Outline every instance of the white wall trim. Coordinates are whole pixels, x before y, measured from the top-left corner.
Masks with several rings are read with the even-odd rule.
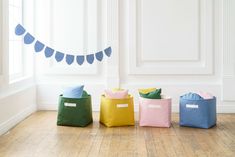
[[[3,63],[2,65],[3,61],[2,54],[3,54],[3,50],[2,45],[3,45],[2,40],[3,42],[3,37],[2,33],[3,31],[1,26],[0,33],[0,62],[1,60],[0,65],[0,82],[1,84],[2,72]],[[0,23],[2,26],[3,20],[2,21],[3,18],[3,11],[2,0],[0,3],[0,11],[1,9],[0,14]]]
[[[57,111],[58,109],[58,104],[53,103],[49,102],[39,102],[41,103],[37,105],[37,110],[41,111],[42,110],[48,110]]]
[[[17,82],[13,84],[11,84],[7,87],[0,90],[0,99],[2,99],[6,97],[10,96],[14,94],[16,94],[23,91],[28,89],[31,88],[36,87],[36,86],[33,79],[32,78],[30,79],[25,80],[18,82]]]
[[[107,7],[107,15],[106,13],[107,19],[106,24],[107,30],[107,34],[106,41],[112,48],[112,52],[113,50],[111,57],[107,60],[106,65],[106,83],[107,88],[116,88],[120,86],[120,80],[119,61],[119,8],[119,0],[106,0]]]
[[[218,97],[218,112],[234,112],[234,106],[221,101],[222,87],[225,92],[224,97],[225,100],[233,101],[235,99],[234,92],[231,92],[230,86],[235,86],[235,71],[233,50],[225,44],[223,51],[225,53],[224,64],[225,62],[224,70],[229,70],[229,72],[225,71],[222,78],[221,65],[222,57],[222,42],[226,44],[234,42],[229,34],[231,30],[231,25],[230,17],[232,20],[231,8],[227,10],[234,1],[232,0],[197,0],[191,1],[186,4],[198,4],[199,6],[191,7],[194,9],[191,17],[196,20],[198,19],[199,23],[195,23],[200,29],[196,34],[196,39],[200,38],[200,43],[198,47],[199,51],[195,51],[195,55],[189,57],[175,58],[171,57],[167,58],[158,58],[142,57],[140,48],[138,54],[138,43],[136,42],[138,33],[136,26],[138,16],[136,13],[138,10],[137,6],[139,0],[122,1],[116,0],[102,0],[97,3],[96,13],[101,10],[102,17],[97,19],[97,27],[101,27],[96,37],[102,36],[97,44],[112,46],[113,52],[112,56],[107,59],[101,70],[97,70],[93,67],[72,67],[62,68],[56,65],[45,65],[49,71],[40,73],[37,78],[39,83],[45,83],[45,87],[38,89],[38,110],[57,110],[58,106],[57,101],[59,84],[66,84],[71,82],[75,83],[87,83],[87,86],[93,86],[86,91],[91,92],[93,97],[98,97],[105,88],[122,87],[130,90],[130,93],[136,93],[138,87],[150,87],[157,86],[162,87],[167,94],[174,97],[175,105],[173,105],[174,111],[178,110],[177,102],[178,96],[187,90],[192,91],[193,89],[209,91]],[[99,98],[94,98],[93,111],[99,111]],[[46,27],[52,27],[44,29],[50,32],[53,26],[53,21],[46,19],[49,24],[45,23]],[[90,0],[85,8],[85,12],[89,11]],[[43,20],[38,17],[36,23],[40,24]],[[93,82],[102,84],[104,86],[94,86]],[[84,39],[87,40],[87,32],[84,32]],[[222,22],[226,23],[223,26],[224,33],[222,35]],[[141,64],[136,64],[138,58]],[[45,33],[41,31],[37,31],[37,33]],[[222,40],[221,35],[226,40]],[[55,86],[51,86],[56,82],[57,82]],[[148,3],[143,0],[141,2]],[[222,20],[222,15],[225,18]],[[223,88],[222,86],[222,80],[223,79]]]
[[[3,39],[0,42],[1,42],[0,47],[0,52],[1,50],[0,57],[1,61],[0,59],[2,65],[0,65],[1,70],[0,73],[0,86],[1,84],[4,88],[8,83],[9,79],[8,72],[8,66],[9,68],[8,62],[9,58],[7,57],[9,56],[8,53],[9,52],[8,47],[8,43],[9,39],[8,34],[9,29],[8,26],[9,25],[8,22],[9,22],[8,17],[8,0],[2,0],[1,3],[1,13],[2,17],[0,17],[3,20],[1,21],[0,22],[2,27],[1,28],[2,33],[0,38]]]
[[[235,1],[233,0],[223,0],[223,79],[222,77],[223,82],[222,93],[224,102],[225,101],[235,101],[235,52],[235,44],[234,46],[235,38],[235,9],[234,11],[235,5]]]
[[[0,124],[0,135],[4,134],[5,133],[13,127],[23,120],[31,114],[36,111],[36,104],[33,104],[29,106],[19,113],[14,116],[13,116],[6,121]]]
[[[85,57],[85,61],[82,66],[79,66],[76,62],[76,57],[73,64],[76,64],[76,66],[58,66],[59,63],[55,62],[54,55],[48,61],[48,68],[45,72],[44,74],[48,76],[57,75],[68,75],[72,76],[77,75],[88,75],[90,76],[97,75],[101,67],[100,64],[99,65],[95,59],[94,62],[91,66],[86,62],[86,58]],[[83,50],[73,50],[76,51],[85,52],[84,56],[85,55],[91,53],[92,51],[88,49],[88,47],[89,31],[93,29],[91,28],[95,26],[94,25],[90,25],[88,24],[89,20],[88,18],[95,18],[91,20],[96,20],[96,37],[92,36],[92,37],[97,38],[98,34],[98,30],[97,27],[102,23],[99,23],[97,11],[99,6],[97,2],[92,2],[93,4],[92,5],[88,5],[89,2],[87,0],[83,0],[83,5],[84,9],[83,14],[84,15],[83,22],[84,22],[83,29],[83,36],[82,34],[84,41],[83,46]],[[46,12],[50,12],[49,17],[50,21],[49,24],[50,28],[48,29],[49,31],[50,44],[53,45],[55,41],[54,36],[55,33],[54,28],[54,15],[54,9],[53,4],[56,3],[55,0],[51,0],[53,1],[48,1],[46,5],[48,5],[50,10]],[[98,45],[100,41],[98,39],[96,44],[97,45],[91,49],[95,50],[94,49],[98,50]],[[95,4],[96,8],[95,9],[91,9],[88,7],[93,7]],[[96,15],[96,17],[94,16],[89,15],[89,14]],[[52,47],[56,50],[59,50],[55,47]],[[68,53],[70,52],[65,52]]]
[[[129,37],[130,35],[129,44],[130,42],[129,49],[129,74],[165,74],[163,75],[169,74],[173,74],[178,75],[187,74],[212,75],[214,71],[213,68],[213,61],[214,57],[213,48],[213,21],[214,13],[213,15],[214,0],[198,0],[199,6],[199,34],[198,32],[199,40],[199,47],[198,45],[199,53],[200,58],[195,61],[190,59],[188,60],[173,60],[155,59],[148,62],[142,58],[139,51],[143,51],[141,47],[141,42],[139,43],[141,36],[138,27],[139,27],[138,20],[142,17],[136,14],[142,10],[138,10],[138,4],[145,1],[129,0]]]
[[[217,84],[202,83],[200,84],[186,83],[182,84],[176,83],[168,84],[170,83],[160,84],[164,92],[162,92],[166,95],[170,96],[172,99],[172,111],[174,112],[178,112],[179,110],[178,111],[179,96],[190,91],[207,91],[214,94],[217,98],[217,112],[220,113],[235,113],[235,107],[234,102],[227,102],[221,101],[221,97],[220,93],[221,89],[221,85],[219,83]],[[39,86],[37,86],[37,90],[38,96],[37,98],[38,110],[57,110],[58,108],[58,97],[60,93],[61,85],[61,84],[42,84]],[[94,84],[85,86],[85,87],[88,92],[92,95],[92,107],[93,111],[99,111],[100,107],[100,96],[102,93],[105,85],[103,84]],[[144,86],[145,84],[127,84],[122,87],[129,90],[129,94],[130,93],[134,96],[135,110],[136,111],[138,111],[138,104],[139,102],[138,97],[139,97],[137,89],[142,86],[147,88],[148,87],[152,87],[155,85],[153,84],[147,84],[149,86]]]
[[[52,102],[39,102],[41,103],[37,105],[37,110],[41,111],[42,110],[48,110],[57,111],[58,109],[58,103],[56,104]],[[99,105],[93,104],[92,105],[92,110],[95,111],[100,111]]]
[[[235,113],[235,105],[231,104],[225,104],[221,105],[217,105],[217,113]],[[58,104],[56,104],[48,102],[41,102],[38,106],[37,110],[44,110],[57,111],[58,109]],[[175,113],[179,113],[179,104],[172,104],[172,112]],[[100,111],[99,105],[94,105],[93,103],[92,110],[96,112],[96,111]],[[135,104],[134,107],[135,112],[139,112],[139,108],[138,104]]]
[[[224,105],[217,105],[217,113],[235,113],[235,105],[230,104],[232,105],[228,105],[222,104]],[[179,105],[177,104],[173,104],[172,107],[172,112],[177,113],[179,113]]]

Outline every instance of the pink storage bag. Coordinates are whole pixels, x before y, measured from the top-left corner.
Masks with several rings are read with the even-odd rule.
[[[142,126],[164,127],[170,127],[171,125],[171,98],[167,98],[163,96],[163,98],[161,99],[148,99],[140,97],[139,100],[139,125]]]

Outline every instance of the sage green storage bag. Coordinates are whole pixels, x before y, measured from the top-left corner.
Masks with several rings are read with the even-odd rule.
[[[92,115],[92,109],[91,96],[89,95],[85,92],[83,92],[83,94],[82,98],[66,98],[62,96],[64,95],[60,95],[59,102],[59,106],[57,120],[57,125],[73,126],[77,126],[82,127],[86,126],[91,123],[92,123],[93,120]]]
[[[157,89],[151,92],[144,94],[139,92],[139,95],[144,98],[151,99],[161,99],[161,88],[159,89]]]

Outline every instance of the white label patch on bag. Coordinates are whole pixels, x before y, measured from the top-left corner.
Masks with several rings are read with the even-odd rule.
[[[128,104],[117,104],[117,108],[124,108],[128,107]]]
[[[186,108],[199,108],[198,105],[192,104],[186,104]]]
[[[161,108],[161,106],[159,105],[154,104],[150,104],[149,103],[148,108]]]
[[[76,107],[76,103],[64,103],[64,106],[71,107]]]

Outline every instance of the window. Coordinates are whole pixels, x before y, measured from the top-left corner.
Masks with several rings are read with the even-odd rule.
[[[23,47],[23,43],[22,45],[23,39],[21,35],[20,37],[15,35],[15,27],[18,23],[23,24],[23,0],[9,0],[8,2],[9,8],[9,70],[10,80],[18,78],[23,76],[24,72],[24,64]]]
[[[15,28],[17,24],[22,24],[27,30],[28,31],[34,34],[34,1],[32,0],[8,0],[6,6],[7,4],[8,10],[8,21],[9,30],[8,34],[9,38],[9,42],[8,46],[9,50],[9,82],[13,82],[31,77],[33,76],[34,62],[33,54],[32,51],[32,47],[28,46],[25,46],[25,44],[23,44],[23,36],[19,36],[15,35]]]
[[[0,28],[0,82],[1,84],[2,70],[3,60],[2,56],[3,50],[2,44],[3,40],[2,42],[3,39],[2,28]],[[3,17],[2,13],[4,12],[0,12],[0,23],[2,27],[3,25]],[[0,10],[4,9],[3,8],[2,5],[2,1],[0,1]]]

